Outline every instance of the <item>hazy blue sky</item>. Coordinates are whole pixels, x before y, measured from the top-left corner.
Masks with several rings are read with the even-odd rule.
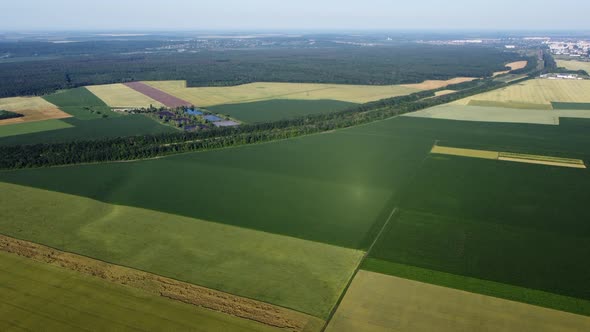
[[[516,29],[569,29],[590,30],[590,0],[496,0],[490,1],[468,0],[416,0],[412,1],[376,0],[217,0],[213,1],[191,0],[97,0],[93,1],[77,0],[1,0],[0,13],[0,30],[74,29],[127,30],[149,29],[153,30],[168,29],[196,30],[243,29],[309,29],[478,29],[493,30]]]

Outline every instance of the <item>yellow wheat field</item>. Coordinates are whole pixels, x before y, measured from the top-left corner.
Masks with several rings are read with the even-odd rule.
[[[443,90],[435,92],[435,96],[441,96],[451,94],[457,92],[456,90]]]
[[[449,85],[473,80],[476,78],[466,78],[462,77],[444,81],[428,81],[417,84],[381,86],[361,85],[326,84],[302,83],[279,83],[261,82],[228,87],[200,87],[186,88],[186,81],[151,81],[145,83],[177,97],[188,101],[198,106],[206,107],[218,105],[261,101],[275,99],[318,100],[327,99],[358,103],[364,103],[397,96],[405,95],[424,90],[440,88]]]
[[[152,81],[144,83],[201,107],[218,105],[251,102],[278,99],[317,100],[328,99],[359,103],[363,103],[396,96],[405,95],[420,91],[420,89],[409,86],[394,85],[390,86],[373,86],[326,84],[296,83],[269,83],[261,82],[228,87],[197,87],[187,88],[185,81]]]
[[[510,68],[510,70],[508,70],[496,72],[493,75],[494,77],[497,76],[504,74],[510,73],[512,71],[522,69],[526,67],[528,63],[529,62],[525,60],[523,61],[519,61],[506,64],[507,65],[505,66]]]
[[[447,80],[428,80],[421,83],[413,84],[406,84],[401,86],[409,87],[421,90],[431,90],[436,89],[443,88],[450,85],[463,83],[472,81],[478,79],[474,77],[458,77]]]
[[[576,61],[560,60],[555,61],[557,62],[558,67],[562,67],[567,69],[570,70],[578,71],[579,70],[583,70],[590,74],[590,62]]]
[[[590,103],[590,80],[562,80],[534,79],[503,88],[462,99],[453,103],[457,105],[469,105],[472,101],[481,102],[493,102],[495,106],[500,106],[503,102],[510,107],[514,107],[514,105],[543,105],[550,106],[551,102]],[[482,106],[480,102],[477,106]]]
[[[72,116],[62,111],[56,106],[39,97],[13,97],[9,98],[0,98],[0,110],[5,110],[23,114],[24,117],[0,120],[0,125],[3,125],[54,119],[68,118]]]
[[[163,105],[157,101],[123,84],[111,84],[105,85],[87,86],[86,88],[95,95],[106,103],[109,107],[148,107],[151,105],[155,107],[161,107]]]
[[[498,159],[499,153],[495,151],[489,151],[469,149],[447,147],[434,145],[430,153],[441,154],[459,156],[476,158],[489,159]]]
[[[590,317],[582,316],[545,308],[428,284],[361,270],[356,276],[328,327],[327,332],[354,332],[358,331],[377,332],[393,331],[397,332],[408,331],[418,332],[441,331],[503,331],[507,332],[534,331],[538,332],[553,331],[573,332],[590,330]]]
[[[498,160],[512,162],[535,164],[551,166],[586,169],[586,167],[583,161],[579,159],[537,155],[503,152],[471,149],[448,147],[435,145],[431,150],[431,154],[438,154],[458,156],[474,158]]]

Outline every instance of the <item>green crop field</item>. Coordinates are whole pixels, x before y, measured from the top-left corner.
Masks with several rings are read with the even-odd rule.
[[[0,141],[6,137],[13,136],[24,135],[55,130],[69,128],[73,126],[69,123],[62,120],[46,120],[34,122],[22,123],[0,126]],[[42,134],[47,136],[47,133]]]
[[[189,218],[142,209],[112,205],[85,198],[14,185],[0,183],[0,198],[3,203],[0,230],[4,234],[117,264],[131,267],[207,287],[287,307],[323,318],[327,316],[360,259],[362,252],[324,244],[260,232]]]
[[[451,156],[427,158],[401,202],[401,212],[390,225],[371,254],[373,258],[459,275],[533,289],[581,299],[590,300],[590,288],[587,281],[590,274],[590,266],[581,263],[590,253],[590,225],[585,221],[590,219],[590,213],[581,198],[590,195],[590,178],[586,170],[576,170],[538,165],[529,165]],[[541,305],[552,307],[552,301],[542,301]]]
[[[265,122],[274,121],[306,115],[322,113],[328,113],[338,111],[357,105],[357,104],[333,100],[299,100],[277,99],[275,100],[237,104],[233,104],[208,107],[207,109],[213,112],[227,115],[245,122]]]
[[[358,249],[367,248],[372,239],[373,227],[379,228],[391,210],[390,202],[401,189],[408,176],[431,149],[433,140],[416,132],[411,145],[402,138],[407,137],[402,121],[388,121],[353,129],[277,142],[207,152],[178,155],[148,161],[37,169],[0,173],[0,180],[83,196],[115,204],[145,208],[315,241]]]
[[[92,93],[85,88],[83,87],[62,91],[42,97],[47,101],[59,107],[63,111],[74,116],[75,117],[82,120],[97,119],[105,116],[112,117],[117,117],[122,115],[111,111],[110,107]]]
[[[117,285],[98,279],[0,251],[0,290],[2,294],[0,301],[0,330],[5,331],[79,331],[84,330],[125,331],[253,331],[278,331],[261,324],[144,293],[135,289]]]
[[[586,300],[590,289],[585,281],[590,275],[590,269],[579,261],[588,255],[589,213],[579,198],[589,196],[590,185],[586,170],[570,169],[447,156],[429,156],[434,142],[449,146],[590,160],[590,121],[583,119],[564,119],[559,127],[524,124],[472,122],[400,117],[349,129],[269,143],[205,152],[178,155],[152,160],[0,172],[0,181],[86,197],[110,204],[146,209],[258,231],[356,249],[368,248],[394,207],[401,207],[401,215],[393,220],[372,253],[373,258],[462,276],[488,280]],[[5,221],[0,227],[0,232],[25,235],[32,241],[52,241],[63,249],[96,250],[90,254],[121,261],[127,259],[149,271],[163,271],[196,282],[206,283],[202,266],[195,264],[199,271],[163,269],[166,264],[175,264],[180,259],[195,260],[193,255],[175,244],[191,242],[177,239],[193,232],[170,223],[170,228],[111,222],[100,215],[79,218],[86,209],[57,206],[54,216],[35,223]],[[323,318],[333,301],[339,283],[322,281],[324,287],[311,288],[294,299],[279,288],[266,287],[262,296],[236,268],[224,278],[218,277],[223,290],[245,295],[243,287],[250,287],[253,296],[277,304],[282,304]],[[1,207],[3,215],[14,206],[13,215],[19,214],[32,203],[24,198]],[[167,236],[153,250],[142,245],[157,240],[165,230]],[[27,194],[22,197],[37,197],[36,206],[57,205],[44,203],[45,196]],[[266,273],[265,264],[250,265],[252,273]],[[82,226],[62,221],[67,216],[91,224]],[[342,266],[354,266],[353,256],[348,256]],[[317,279],[325,269],[339,271],[327,267],[309,275]],[[349,270],[340,268],[338,275],[345,280]],[[121,244],[125,242],[143,249],[145,253]],[[325,302],[317,302],[318,294],[324,294]],[[301,281],[300,287],[306,287],[313,281]],[[95,237],[90,242],[80,235]],[[116,239],[125,236],[133,237],[122,241]],[[115,245],[114,252],[103,251]],[[320,258],[312,265],[325,263]],[[219,241],[224,245],[233,241]]]
[[[31,123],[6,126],[0,127],[0,145],[33,144],[53,142],[64,142],[78,140],[88,140],[104,138],[140,135],[176,132],[177,130],[170,126],[166,126],[142,115],[130,115],[113,118],[89,120],[81,120],[74,118],[65,119],[53,124],[53,120]],[[1,134],[5,128],[22,125],[23,131],[19,136],[11,136],[17,134],[13,131],[8,131],[6,136]],[[41,124],[52,121],[51,125],[46,127]],[[40,129],[33,131],[29,128]],[[39,132],[43,130],[52,130],[50,131]],[[30,130],[30,134],[26,132]]]

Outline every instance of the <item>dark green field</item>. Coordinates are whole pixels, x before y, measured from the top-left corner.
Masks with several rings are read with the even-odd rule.
[[[111,111],[110,107],[84,87],[72,89],[62,91],[42,97],[47,101],[59,107],[63,111],[74,116],[78,119],[84,120],[95,119],[106,117],[118,117],[122,115]]]
[[[58,129],[34,133],[28,133],[12,136],[0,137],[0,145],[7,145],[30,144],[62,142],[78,140],[88,140],[117,137],[163,133],[176,132],[177,130],[172,127],[163,125],[142,115],[130,115],[118,117],[90,120],[80,120],[76,118],[70,118],[59,121],[68,128],[56,128]],[[37,123],[42,124],[47,121]]]
[[[391,201],[432,145],[432,140],[416,137],[411,145],[403,141],[404,133],[380,134],[368,126],[350,130],[246,147],[180,155],[149,161],[38,169],[0,173],[0,181],[13,182],[92,198],[111,203],[146,208],[233,225],[353,248],[366,248],[372,237],[370,233],[374,225],[385,220],[391,209]],[[399,126],[400,122],[391,121],[374,125],[388,130]]]
[[[417,267],[433,272],[421,274],[420,280],[584,314],[590,314],[589,301],[581,305],[575,298],[590,300],[590,265],[581,263],[590,255],[590,214],[583,197],[590,197],[590,175],[587,170],[552,167],[458,157],[433,155],[425,159],[400,203],[400,212],[392,221],[371,253],[371,257],[385,262],[370,261],[364,265],[366,269],[408,277],[399,266]],[[475,135],[460,146],[500,150],[526,151],[557,156],[571,156],[589,161],[590,157],[587,121],[567,120],[560,127],[536,126],[521,126],[520,138],[511,144],[501,135],[484,139]],[[454,146],[461,140],[449,137],[443,143]],[[402,264],[388,271],[386,262]],[[480,280],[475,283],[464,282],[463,276]],[[445,273],[456,276],[460,281],[451,282]],[[559,301],[545,293],[554,293],[562,296]],[[525,289],[540,291],[536,293]]]
[[[553,102],[551,103],[554,109],[559,110],[590,110],[590,103],[578,103],[558,102]]]
[[[278,99],[266,101],[236,104],[224,105],[208,107],[208,110],[217,113],[227,115],[236,119],[246,122],[254,123],[259,122],[268,122],[297,117],[306,115],[335,112],[357,105],[358,104],[333,100],[294,100]]]

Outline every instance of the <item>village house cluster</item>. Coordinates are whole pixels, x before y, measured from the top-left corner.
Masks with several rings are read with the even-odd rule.
[[[552,54],[557,55],[563,55],[573,57],[589,57],[590,49],[590,41],[577,41],[573,42],[557,41],[546,41],[545,43],[551,50]]]

